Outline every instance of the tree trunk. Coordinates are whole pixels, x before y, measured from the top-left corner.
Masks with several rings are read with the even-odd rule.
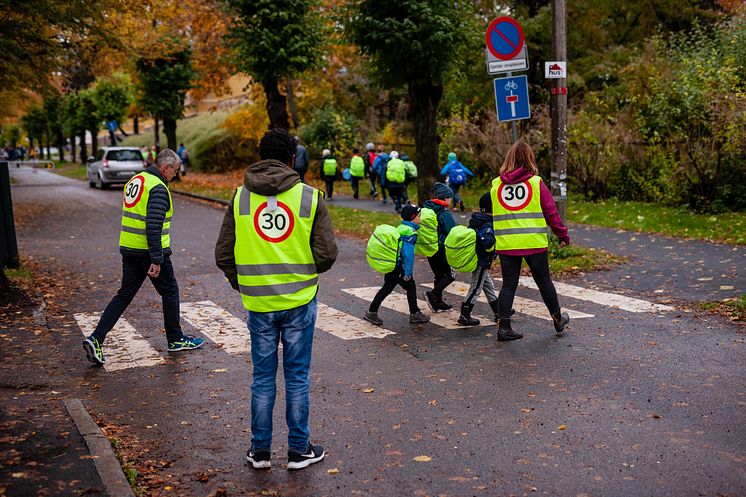
[[[175,152],[177,149],[177,141],[176,132],[177,124],[175,119],[169,118],[164,118],[163,121],[164,134],[165,134],[167,141],[167,147]]]
[[[278,128],[289,129],[289,123],[286,105],[286,97],[279,92],[277,79],[270,80],[272,81],[263,82],[267,103],[267,110],[270,122],[269,129]]]
[[[46,148],[47,152],[46,155],[46,159],[51,160],[51,138],[48,133],[46,136]],[[41,137],[40,139],[40,146],[41,144]],[[43,146],[39,147],[43,149]]]
[[[65,160],[64,152],[65,140],[63,135],[60,131],[56,137],[56,141],[58,149],[59,154],[59,158],[60,162]]]
[[[80,163],[82,164],[86,163],[87,157],[87,150],[86,137],[86,133],[84,130],[80,135]]]
[[[160,145],[159,136],[160,130],[159,125],[159,121],[157,117],[155,117],[154,120],[154,145],[156,149],[156,153],[160,151]]]
[[[28,136],[29,142],[29,154],[30,156],[30,151],[34,149],[34,138],[33,136],[29,134]],[[40,158],[43,159],[43,148],[42,146],[42,150],[39,155]],[[41,144],[41,140],[40,138],[40,142]]]
[[[443,85],[423,84],[410,84],[409,88],[410,106],[410,114],[413,124],[414,130],[416,162],[420,171],[418,179],[418,199],[420,204],[429,198],[433,183],[437,180],[439,171],[438,158],[438,147],[440,139],[437,132],[437,114],[438,106],[443,94]]]
[[[133,119],[133,130],[134,134],[138,135],[139,133],[139,116],[135,116]]]
[[[299,118],[297,108],[293,91],[293,83],[292,79],[288,76],[286,84],[286,91],[288,106],[290,110],[290,114],[292,118],[293,124],[294,129],[298,130],[299,126]]]
[[[75,162],[76,153],[76,149],[75,138],[74,136],[70,138],[69,137],[71,148],[71,162]]]
[[[98,140],[97,131],[99,130],[90,130],[92,137],[92,151],[91,155],[95,156],[97,154],[98,148]],[[113,144],[116,145],[116,143]]]

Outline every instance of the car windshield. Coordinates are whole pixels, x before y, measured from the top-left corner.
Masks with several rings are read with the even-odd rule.
[[[110,150],[107,155],[107,159],[113,161],[142,161],[142,155],[139,150]]]

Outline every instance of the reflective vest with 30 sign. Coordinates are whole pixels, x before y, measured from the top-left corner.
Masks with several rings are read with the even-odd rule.
[[[170,248],[170,229],[173,212],[173,202],[167,185],[158,177],[145,171],[131,178],[124,188],[122,222],[119,245],[126,248],[147,250],[146,225],[147,206],[150,191],[158,185],[164,186],[169,196],[169,209],[166,213],[161,233],[161,248]]]
[[[548,244],[546,221],[542,212],[540,196],[541,178],[537,174],[525,182],[513,184],[505,184],[499,177],[493,180],[490,194],[493,207],[493,225],[496,242],[495,250],[509,250],[539,248],[546,248]]]
[[[310,302],[316,295],[318,288],[318,277],[310,243],[311,233],[318,203],[319,191],[305,184],[298,183],[290,189],[270,197],[260,195],[239,187],[234,198],[233,209],[236,238],[234,253],[237,268],[239,289],[244,307],[251,312],[275,312],[297,308]]]

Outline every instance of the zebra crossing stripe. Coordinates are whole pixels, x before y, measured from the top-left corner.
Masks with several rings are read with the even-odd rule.
[[[141,336],[127,320],[121,318],[107,336],[104,346],[104,356],[106,361],[104,367],[108,371],[114,371],[139,367],[147,367],[161,364],[164,360],[145,338]],[[77,313],[74,317],[84,337],[88,336],[96,329],[101,313]]]
[[[208,300],[181,304],[181,317],[216,344],[220,345],[228,354],[235,355],[250,352],[250,336],[246,323],[211,301]]]
[[[425,300],[418,300],[418,305],[423,313],[430,315],[430,323],[449,329],[469,328],[468,327],[457,324],[459,313],[454,311],[448,312],[431,314]],[[382,304],[383,307],[408,315],[409,311],[406,295],[398,292],[394,292],[386,298]],[[380,287],[362,287],[358,288],[343,289],[343,291],[368,302],[372,301]],[[484,324],[488,324],[493,322],[493,320],[485,317],[472,314],[472,317],[478,319]]]
[[[347,340],[367,338],[383,338],[396,333],[368,322],[323,304],[319,303],[316,328],[342,339]]]
[[[540,319],[550,321],[552,320],[549,312],[543,302],[539,302],[529,299],[516,296],[514,299],[514,303],[513,307],[517,313],[531,316]],[[466,298],[470,285],[460,281],[456,281],[446,288],[446,292]],[[562,311],[567,313],[571,319],[578,319],[595,317],[594,315],[569,309],[563,307]],[[482,302],[487,302],[486,298],[482,292],[477,299]],[[430,288],[434,285],[430,283],[422,285]]]
[[[616,308],[635,313],[667,312],[675,310],[674,308],[663,304],[658,304],[643,300],[581,287],[568,284],[555,282],[555,288],[559,294],[579,300],[589,301],[594,303]],[[520,277],[519,283],[523,286],[533,289],[539,289],[531,277]]]

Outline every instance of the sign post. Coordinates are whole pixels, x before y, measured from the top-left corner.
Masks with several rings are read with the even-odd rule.
[[[567,99],[566,74],[562,75],[561,70],[558,78],[552,79],[550,103],[551,113],[552,138],[551,142],[552,156],[551,191],[558,208],[562,221],[566,222],[566,211],[567,189],[566,183],[567,173],[566,167],[567,163]],[[565,0],[552,0],[553,27],[552,34],[552,56],[554,61],[566,61],[566,15]]]

